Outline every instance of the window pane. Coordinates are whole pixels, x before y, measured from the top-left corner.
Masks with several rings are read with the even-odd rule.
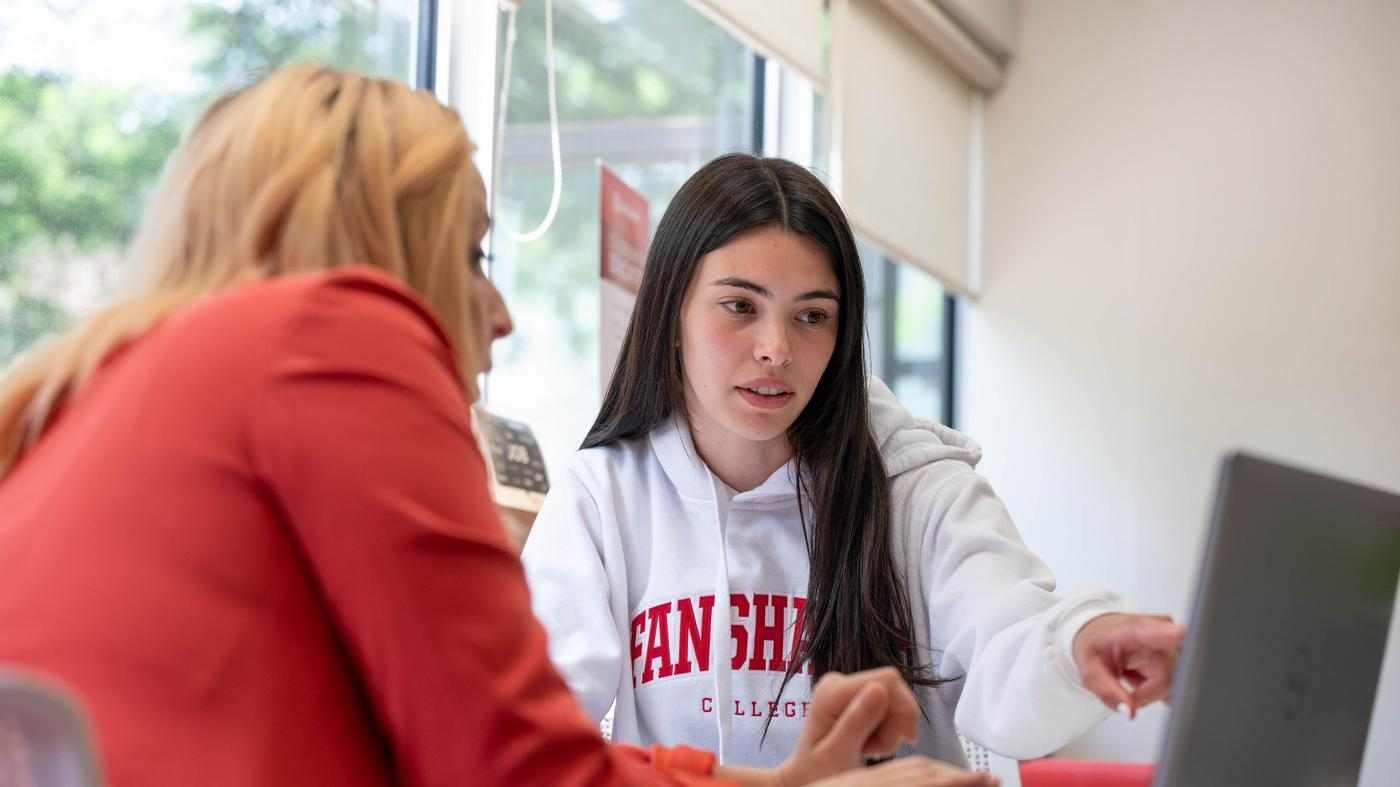
[[[945,291],[935,278],[911,265],[902,263],[896,265],[897,318],[896,323],[896,352],[901,361],[939,361],[943,352],[943,317]]]
[[[141,4],[74,0],[64,3],[8,3],[0,29],[0,367],[42,335],[58,329],[112,296],[121,276],[119,257],[139,218],[140,208],[164,161],[189,122],[210,98],[287,62],[325,62],[412,81],[418,3],[409,0],[150,0]]]
[[[752,133],[752,53],[685,3],[656,3],[639,0],[556,0],[554,25],[563,181],[558,213],[548,231],[536,242],[520,243],[512,235],[532,231],[547,213],[553,185],[545,69],[544,3],[526,3],[519,12],[492,244],[492,273],[514,316],[517,333],[497,345],[494,369],[485,387],[487,403],[494,412],[529,423],[552,470],[559,468],[580,442],[599,406],[599,317],[598,162],[604,163],[649,199],[653,231],[674,192],[698,167],[723,152],[750,149]]]
[[[893,260],[875,247],[858,239],[857,243],[866,278],[866,293],[868,352],[872,372],[887,382],[902,404],[915,416],[940,421],[946,418],[945,404],[948,398],[946,369],[945,290],[932,276],[909,264]]]
[[[897,399],[909,412],[920,418],[938,422],[943,422],[944,402],[942,381],[934,379],[927,372],[914,374],[901,374],[888,382]]]
[[[887,316],[894,307],[897,300],[886,285],[886,276],[894,275],[893,269],[888,266],[882,252],[857,236],[856,240],[865,280],[866,304],[866,352],[871,371],[874,375],[888,381],[892,373],[893,336],[886,338],[892,326],[887,327]]]

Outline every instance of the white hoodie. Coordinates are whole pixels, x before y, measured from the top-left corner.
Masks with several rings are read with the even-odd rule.
[[[638,744],[685,744],[715,751],[726,764],[775,765],[792,752],[809,706],[810,676],[798,674],[779,695],[808,583],[808,562],[789,463],[753,490],[734,494],[699,460],[685,423],[677,417],[641,438],[581,451],[556,481],[538,516],[522,553],[535,612],[549,632],[549,654],[587,712],[600,720],[614,703],[613,740]],[[1022,542],[1003,504],[973,468],[982,455],[977,444],[949,428],[912,418],[879,380],[870,381],[872,427],[891,478],[893,556],[905,575],[920,648],[938,678],[961,678],[919,693],[924,713],[914,751],[957,764],[965,761],[957,733],[998,753],[1020,759],[1042,756],[1070,742],[1108,714],[1101,702],[1080,685],[1070,651],[1074,633],[1092,617],[1125,608],[1112,593],[1055,594],[1052,573]],[[765,715],[774,717],[764,739]]]

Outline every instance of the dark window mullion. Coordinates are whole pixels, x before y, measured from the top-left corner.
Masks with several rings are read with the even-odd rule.
[[[956,418],[957,414],[955,389],[956,379],[956,339],[958,299],[951,294],[944,292],[942,375],[941,384],[943,388],[943,407],[942,420],[944,424],[956,429]]]
[[[438,0],[420,0],[419,5],[417,59],[416,68],[416,88],[433,92],[436,87]]]
[[[897,263],[888,257],[882,256],[881,261],[883,268],[881,299],[883,304],[881,314],[882,324],[881,373],[886,383],[893,389],[896,383],[899,361],[896,347],[898,274]]]

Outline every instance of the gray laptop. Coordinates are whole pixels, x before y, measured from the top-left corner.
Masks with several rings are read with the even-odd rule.
[[[1224,460],[1189,629],[1175,672],[1172,713],[1155,772],[1154,787],[1213,787],[1217,785],[1357,785],[1400,571],[1400,496],[1236,453]]]

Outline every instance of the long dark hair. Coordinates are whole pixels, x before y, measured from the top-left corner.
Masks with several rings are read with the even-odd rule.
[[[682,365],[678,350],[681,303],[703,257],[749,231],[773,225],[813,241],[825,251],[839,284],[842,298],[835,349],[811,399],[787,433],[796,461],[799,509],[810,565],[802,644],[789,665],[782,687],[809,662],[816,678],[829,671],[848,672],[893,665],[911,685],[935,685],[928,668],[919,658],[909,595],[892,553],[889,481],[870,428],[864,349],[864,283],[856,245],[843,211],[829,191],[807,170],[787,160],[732,154],[715,159],[689,178],[666,209],[651,244],[637,300],[616,368],[598,416],[581,447],[590,448],[644,435],[685,406]]]

